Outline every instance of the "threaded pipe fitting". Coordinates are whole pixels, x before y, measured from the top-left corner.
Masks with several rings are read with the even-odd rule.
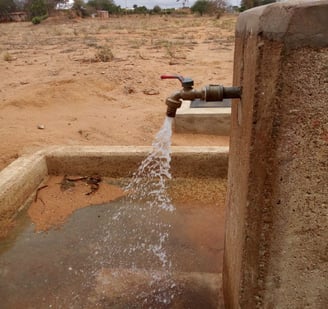
[[[167,107],[166,115],[169,117],[174,118],[176,115],[177,108],[170,106]]]

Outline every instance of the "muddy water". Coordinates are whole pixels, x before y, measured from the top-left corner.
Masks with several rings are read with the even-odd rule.
[[[176,211],[172,213],[163,212],[157,220],[147,217],[151,213],[139,212],[143,205],[126,205],[124,197],[111,203],[79,209],[59,229],[36,233],[33,225],[26,214],[22,214],[16,229],[10,237],[0,243],[0,290],[1,308],[162,308],[217,308],[222,263],[224,220],[223,209],[202,203],[176,203]],[[144,250],[152,240],[153,234],[150,229],[160,227],[170,228],[170,236],[166,243],[166,250],[170,257],[171,267],[170,273],[163,273],[161,264],[150,250]],[[170,305],[157,301],[164,297],[170,297]],[[118,219],[123,212],[130,215]],[[121,211],[129,206],[129,212]],[[152,224],[144,224],[151,220]]]

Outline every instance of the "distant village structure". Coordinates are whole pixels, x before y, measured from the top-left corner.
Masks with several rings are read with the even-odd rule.
[[[13,21],[19,22],[22,21],[27,21],[28,17],[26,12],[12,12],[14,13],[9,13],[10,19]]]
[[[136,4],[132,7],[127,7],[127,2],[125,8],[117,7],[114,6],[114,10],[110,11],[102,9],[100,10],[96,10],[97,6],[89,6],[86,4],[86,0],[82,1],[86,5],[81,5],[74,8],[74,2],[71,0],[67,0],[56,3],[55,1],[55,7],[45,16],[64,16],[68,12],[70,17],[87,17],[103,19],[108,19],[110,16],[110,14],[155,14],[170,14],[175,11],[179,13],[189,14],[193,13],[189,5],[189,0],[175,0],[181,4],[181,8],[161,9],[160,6],[158,11],[152,10],[147,9],[145,6],[139,7]],[[0,22],[22,22],[31,20],[31,14],[25,11],[11,12],[7,10],[0,10]],[[227,6],[223,8],[227,13],[232,13],[236,12],[236,8]],[[276,1],[274,0],[261,0],[264,1]]]
[[[22,11],[23,12],[15,12],[3,14],[0,14],[0,22],[19,22],[26,21],[28,20],[28,16],[27,13]]]
[[[97,10],[97,17],[99,17],[101,19],[108,19],[109,17],[109,12],[104,10]]]

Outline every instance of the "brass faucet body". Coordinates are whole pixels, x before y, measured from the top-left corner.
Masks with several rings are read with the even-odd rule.
[[[175,117],[177,109],[180,108],[183,100],[189,100],[191,101],[197,99],[203,100],[208,102],[212,101],[221,101],[225,98],[241,98],[241,87],[224,87],[220,85],[208,85],[200,90],[195,90],[192,86],[188,87],[184,87],[182,90],[174,92],[173,94],[166,99],[167,110],[166,115],[169,117]]]

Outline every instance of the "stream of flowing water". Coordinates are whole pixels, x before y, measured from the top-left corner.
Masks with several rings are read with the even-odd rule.
[[[172,122],[173,118],[167,116],[163,125],[152,144],[152,152],[143,160],[138,169],[133,175],[131,182],[127,185],[125,189],[128,193],[128,199],[131,204],[136,203],[144,205],[140,210],[146,213],[141,213],[140,219],[143,224],[148,224],[142,220],[150,219],[145,215],[151,211],[155,216],[159,216],[162,211],[171,212],[175,210],[167,193],[166,186],[167,180],[171,179],[170,168],[170,152],[172,129]],[[157,243],[149,244],[146,250],[151,251],[161,262],[164,268],[170,266],[170,262],[166,252],[164,244],[169,235],[168,232],[169,226],[166,226],[164,222],[157,222],[157,228],[159,231]],[[155,229],[152,233],[156,233]]]
[[[173,118],[167,116],[162,127],[156,136],[152,146],[153,148],[151,153],[143,160],[138,169],[133,175],[131,182],[127,185],[126,189],[129,199],[133,201],[145,201],[149,207],[157,207],[164,210],[173,211],[174,208],[166,191],[166,180],[171,179],[170,168],[170,152],[172,129],[172,122]]]
[[[149,278],[148,288],[140,295],[136,295],[135,302],[152,307],[169,305],[175,297],[176,285],[171,275],[174,267],[167,251],[166,245],[169,239],[171,226],[170,221],[170,216],[174,215],[175,208],[172,204],[167,192],[167,181],[171,178],[170,169],[170,152],[172,129],[172,118],[167,117],[162,127],[156,136],[152,144],[152,150],[149,154],[141,163],[138,169],[133,174],[131,179],[124,189],[128,194],[115,210],[111,210],[109,226],[104,238],[100,241],[97,251],[102,252],[106,249],[108,260],[104,259],[97,268],[108,269],[112,268],[111,261],[120,261],[119,266],[123,271],[129,269],[136,272],[146,271]]]

